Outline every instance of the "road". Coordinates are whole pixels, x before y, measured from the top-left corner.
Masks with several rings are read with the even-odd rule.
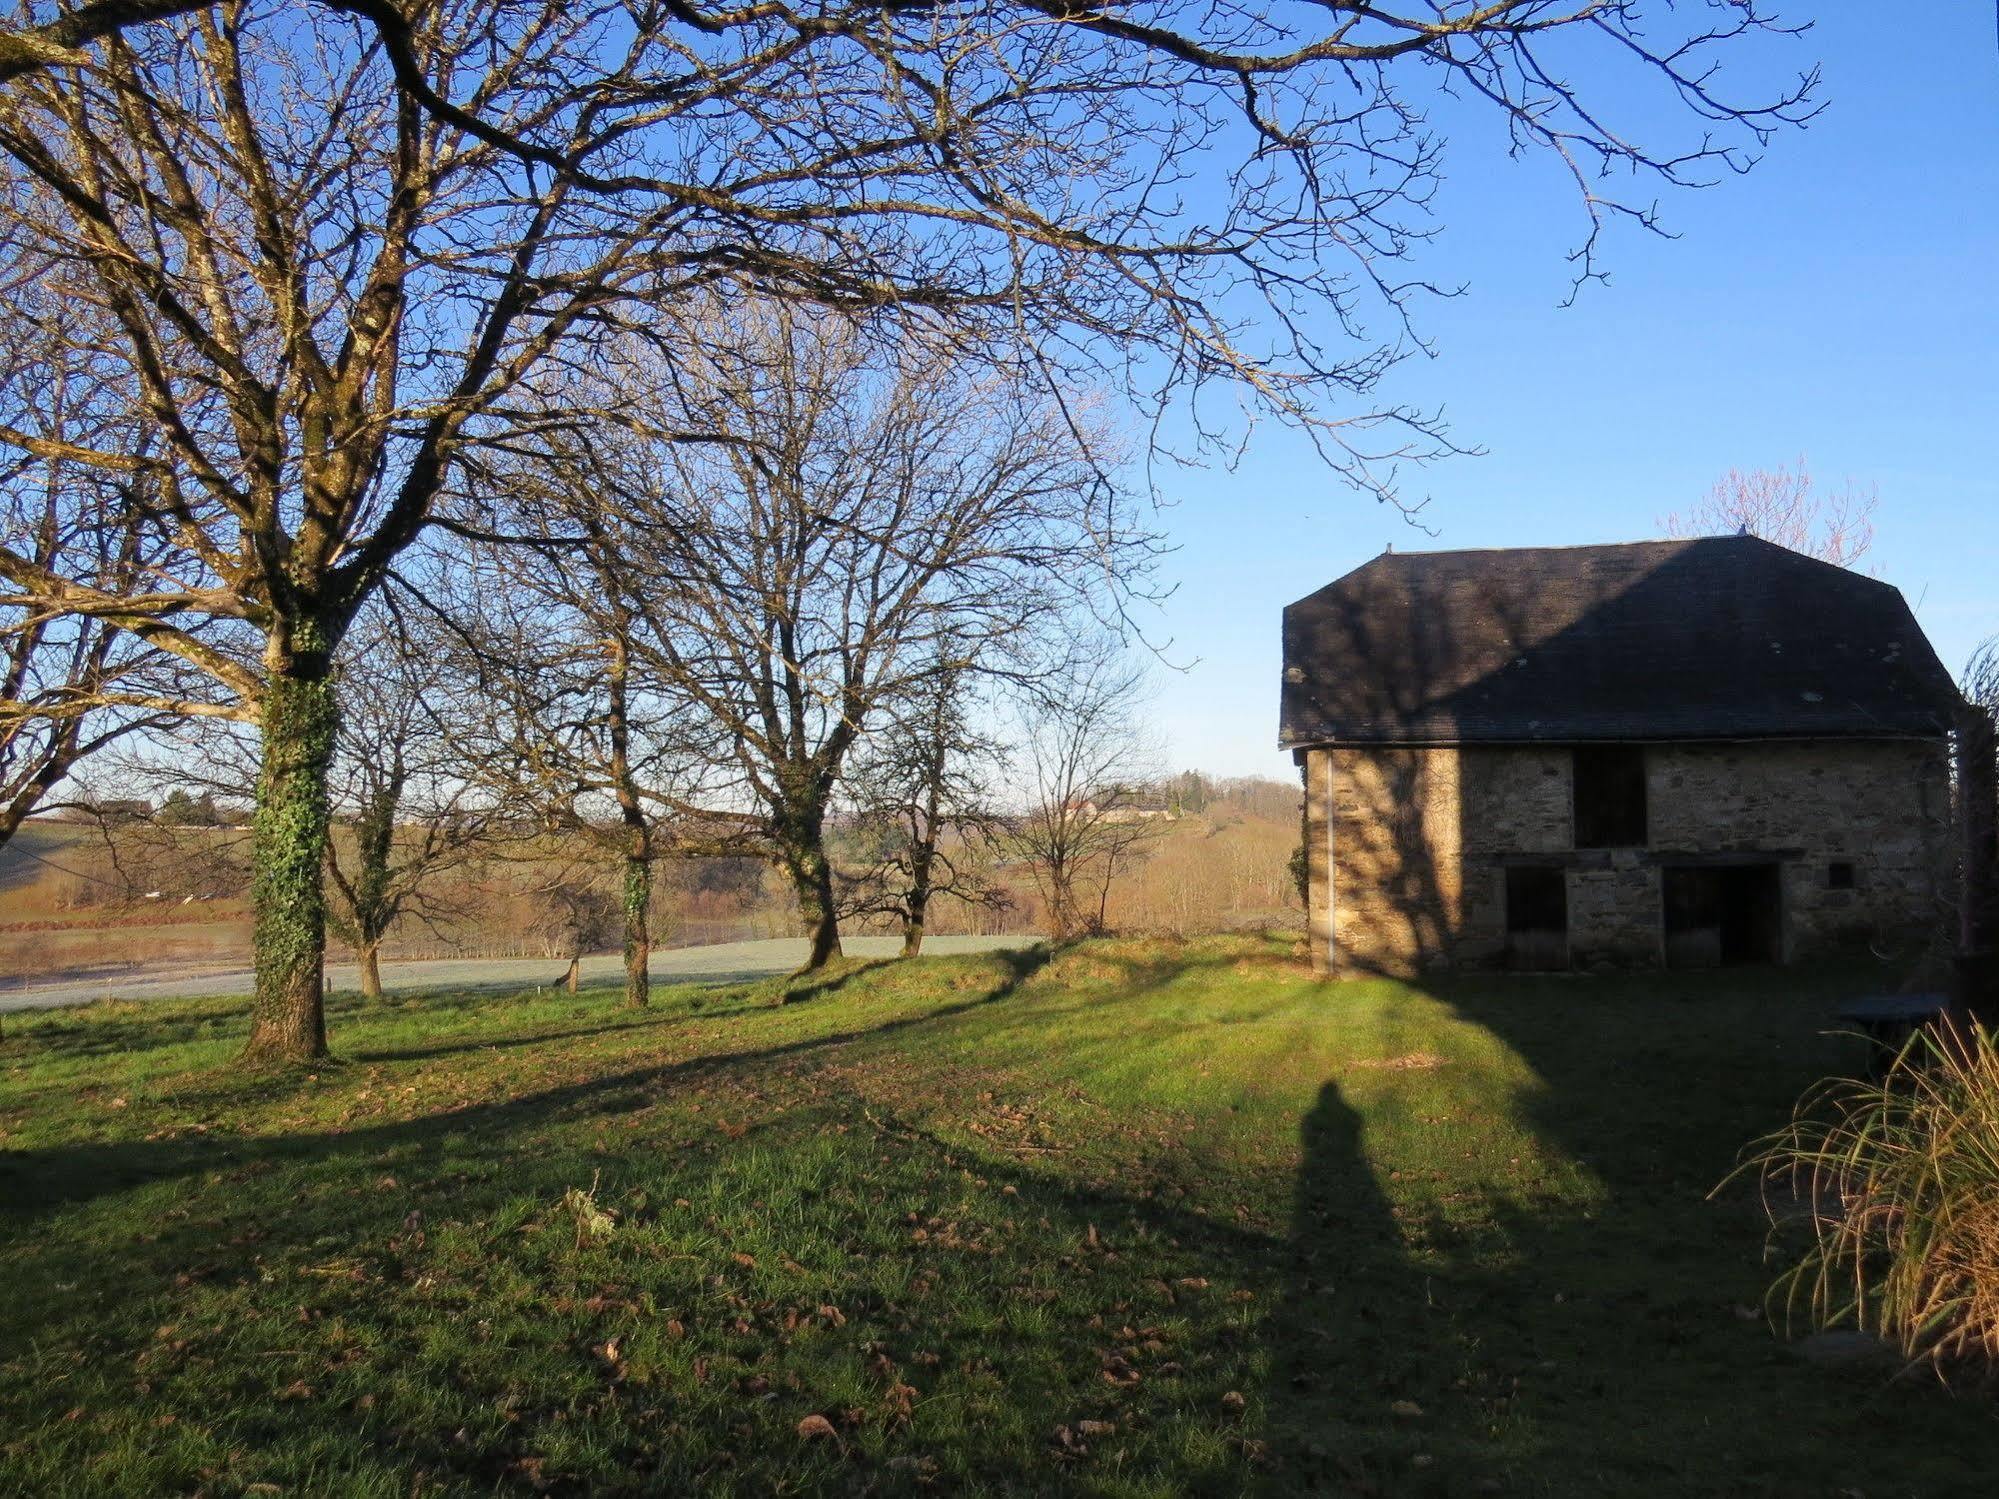
[[[134,1000],[174,997],[249,996],[254,978],[249,968],[196,969],[155,967],[114,974],[38,982],[0,981],[0,1012],[79,1005],[105,999]],[[649,966],[655,982],[733,982],[797,970],[808,954],[803,938],[751,941],[655,951]],[[564,961],[547,959],[444,959],[382,964],[383,985],[390,992],[446,988],[519,987],[556,984],[567,970]],[[933,936],[926,939],[925,952],[943,955],[1024,947],[1038,939],[1027,936],[968,937]],[[899,951],[899,937],[852,937],[843,944],[850,957],[888,957]],[[582,961],[583,981],[612,981],[622,974],[622,957],[600,954]],[[328,973],[334,990],[358,987],[358,969],[352,964],[331,964]]]

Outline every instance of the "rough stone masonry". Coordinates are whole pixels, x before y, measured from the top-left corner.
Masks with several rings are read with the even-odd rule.
[[[1910,947],[1927,941],[1948,922],[1951,833],[1948,732],[1963,703],[1896,589],[1751,537],[1622,546],[1384,555],[1286,610],[1283,736],[1305,779],[1310,945],[1319,968],[1404,973],[1435,966],[1558,968],[1792,960],[1843,946]]]

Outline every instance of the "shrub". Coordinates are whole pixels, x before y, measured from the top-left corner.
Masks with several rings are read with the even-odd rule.
[[[1838,1078],[1819,1085],[1802,1099],[1789,1126],[1753,1147],[1744,1168],[1759,1174],[1777,1243],[1799,1223],[1810,1233],[1804,1253],[1771,1289],[1789,1321],[1802,1311],[1819,1328],[1849,1324],[1897,1344],[1912,1363],[1929,1362],[1943,1372],[1999,1373],[1999,1050],[1990,1031],[1919,1031],[1879,1083]]]

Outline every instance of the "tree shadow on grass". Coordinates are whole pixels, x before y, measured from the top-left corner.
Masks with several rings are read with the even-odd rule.
[[[792,1004],[826,999],[868,975],[892,969],[914,969],[925,961],[921,958],[882,957],[841,959],[819,970],[805,969],[784,978],[778,992],[783,1003]],[[995,949],[979,956],[1003,969],[1002,987],[1010,993],[1048,964],[1055,951],[1042,943],[1027,947]]]
[[[383,1381],[439,1327],[507,1313],[510,1293],[566,1291],[578,1305],[655,1289],[666,1305],[739,1314],[709,1279],[772,1275],[774,1255],[738,1270],[727,1236],[817,1152],[840,1169],[789,1204],[787,1252],[869,1231],[871,1257],[836,1275],[847,1331],[828,1342],[828,1365],[887,1356],[927,1397],[956,1365],[1010,1350],[992,1370],[971,1369],[945,1401],[975,1401],[987,1424],[927,1447],[921,1406],[904,1456],[978,1460],[932,1485],[1032,1492],[1112,1480],[1106,1462],[1148,1422],[1186,1438],[1130,1480],[1133,1491],[1201,1493],[1790,1495],[1984,1493],[1994,1452],[1990,1412],[1924,1392],[1805,1369],[1733,1310],[1763,1283],[1747,1209],[1704,1200],[1738,1146],[1848,1043],[1823,1041],[1811,995],[1751,986],[1666,997],[1651,983],[1483,981],[1430,986],[1461,1022],[1503,1042],[1522,1065],[1497,1083],[1436,1073],[1436,1087],[1516,1114],[1550,1159],[1459,1164],[1451,1120],[1428,1127],[1456,1191],[1411,1191],[1410,1131],[1390,1128],[1426,1074],[1338,1073],[1302,1113],[1288,1224],[1274,1233],[1175,1203],[1134,1171],[1040,1170],[929,1128],[927,1091],[903,1114],[895,1096],[938,1038],[975,1011],[991,1018],[951,1038],[1004,1055],[1029,1043],[1005,1000],[1041,959],[1006,955],[961,1002],[792,1041],[643,1066],[393,1123],[245,1138],[84,1143],[0,1156],[0,1248],[40,1280],[116,1292],[159,1314],[133,1322],[56,1297],[0,1311],[0,1343],[80,1349],[77,1379],[118,1403],[115,1371],[204,1287],[272,1344],[269,1390],[248,1379],[222,1407],[238,1442],[245,1422],[295,1419],[282,1352],[319,1336],[269,1325],[297,1316],[338,1320],[386,1350],[356,1367]],[[555,1421],[586,1431],[610,1453],[596,1486],[699,1485],[715,1473],[670,1466],[709,1438],[737,1445],[741,1490],[781,1478],[804,1493],[867,1486],[829,1446],[790,1470],[777,1449],[822,1390],[733,1384],[779,1371],[746,1362],[709,1405],[689,1375],[653,1413],[640,1393],[583,1384],[607,1335],[579,1323],[513,1333],[557,1349],[556,1376],[467,1344],[425,1365],[461,1404],[426,1424],[385,1392],[393,1423],[345,1404],[306,1409],[313,1422],[362,1432],[320,1475],[363,1460],[451,1474],[477,1489],[521,1487],[510,1468]],[[606,1205],[693,1198],[691,1233],[653,1257],[627,1215],[599,1260],[557,1262],[518,1236],[603,1170]],[[976,1170],[1018,1219],[1056,1242],[1063,1266],[1033,1285],[1003,1255],[926,1249],[951,1230],[902,1219]],[[1097,1006],[1234,958],[1159,950],[1075,955],[1079,995],[1035,993],[1040,1047],[1073,1006]],[[449,1216],[490,1243],[434,1292],[412,1212]],[[953,1299],[1015,1342],[932,1327]],[[655,1104],[687,1103],[709,1087],[702,1113],[627,1135]],[[1177,1289],[1182,1274],[1255,1287],[1253,1304]],[[1049,1432],[1088,1420],[1117,1434],[1088,1434],[1050,1470]],[[1255,1392],[1262,1377],[1261,1425],[1231,1429],[1225,1393]],[[484,1429],[465,1411],[506,1398],[523,1406],[518,1423]],[[47,1215],[130,1189],[141,1196],[61,1224]],[[918,1466],[864,1475],[882,1493],[914,1489]],[[869,1265],[921,1267],[900,1289],[884,1290]],[[1546,1190],[1540,1178],[1566,1169],[1592,1189]],[[341,1388],[338,1372],[306,1375],[318,1400]],[[1129,1386],[1107,1379],[1114,1355],[1144,1376]],[[1113,1017],[1097,1047],[1129,1044],[1129,1027]],[[1167,1349],[1145,1352],[1150,1321],[1166,1324]],[[569,1241],[561,1219],[534,1244]],[[145,1238],[102,1235],[138,1220]],[[941,1351],[944,1371],[908,1359]],[[811,1373],[805,1351],[780,1368]]]
[[[241,1029],[248,1013],[247,1002],[194,1002],[170,1015],[145,1009],[140,1002],[102,1002],[41,1012],[9,1012],[4,1018],[7,1031],[6,1050],[12,1059],[50,1054],[67,1058],[128,1057],[185,1046]]]
[[[1005,1002],[1041,964],[1034,949],[997,954],[1001,972],[992,986],[961,1001],[920,1012],[768,1046],[713,1053],[591,1077],[489,1103],[475,1104],[387,1124],[347,1129],[241,1138],[202,1133],[167,1139],[80,1143],[26,1151],[0,1150],[0,1223],[16,1221],[148,1181],[225,1168],[251,1158],[280,1159],[293,1164],[345,1155],[368,1154],[454,1135],[503,1137],[535,1121],[617,1115],[713,1077],[826,1054],[856,1042],[884,1040],[914,1029],[942,1027],[968,1012]],[[233,1072],[219,1080],[213,1101],[271,1101],[298,1089],[304,1079],[295,1071],[246,1077]],[[417,1060],[437,1053],[423,1049],[373,1054],[366,1060]],[[497,1048],[505,1037],[464,1047],[471,1051]],[[551,1037],[515,1037],[510,1044],[528,1045]],[[200,1101],[199,1095],[181,1090],[176,1102]]]
[[[838,993],[859,978],[888,966],[892,959],[843,959],[822,968],[801,970],[788,978],[781,992],[783,1001],[788,1004],[821,1000]]]
[[[9,1013],[9,1047],[69,1057],[133,1056],[245,1032],[251,1005],[248,997],[209,996],[184,999],[110,1000],[83,1005]],[[326,1009],[337,1049],[342,1026],[357,1020],[379,1019],[421,1012],[429,1018],[491,1013],[499,995],[510,989],[527,997],[533,992],[516,985],[473,991],[446,989],[402,991],[377,999],[352,991],[336,991],[326,996]]]
[[[634,1013],[629,1018],[597,1025],[517,1034],[476,1037],[457,1042],[426,1046],[395,1047],[391,1046],[358,1050],[342,1054],[340,1060],[361,1064],[430,1060],[469,1053],[513,1051],[546,1044],[613,1035],[651,1028],[678,1018],[672,1014]]]
[[[1008,998],[1035,963],[1012,957],[963,1002],[842,1032],[538,1089],[520,1098],[355,1130],[71,1146],[7,1157],[0,1206],[12,1255],[62,1293],[0,1309],[0,1341],[17,1348],[75,1348],[86,1361],[22,1406],[52,1444],[117,1476],[134,1458],[98,1460],[84,1424],[60,1424],[72,1404],[138,1431],[214,1427],[157,1486],[191,1486],[220,1447],[248,1466],[230,1477],[383,1489],[382,1475],[426,1474],[449,1491],[526,1491],[522,1471],[573,1430],[596,1468],[549,1466],[556,1488],[584,1492],[737,1491],[1050,1491],[1071,1455],[1049,1452],[1058,1424],[1098,1418],[1129,1430],[1228,1427],[1222,1390],[1250,1387],[1233,1368],[1256,1347],[1244,1314],[1220,1291],[1171,1290],[1181,1279],[1268,1271],[1271,1236],[1103,1180],[1081,1181],[1022,1161],[980,1156],[928,1126],[922,1079],[902,1114],[903,1068],[878,1075],[834,1055],[850,1041],[921,1056],[923,1031]],[[842,1444],[808,1448],[792,1436],[806,1412],[891,1403],[902,1378],[939,1395],[934,1408],[842,1427]],[[1172,1321],[1177,1376],[1134,1349],[1142,1382],[1103,1377],[1153,1318]],[[1203,1470],[1170,1445],[1147,1455],[1156,1472],[1192,1474],[1191,1489],[1231,1492],[1234,1456],[1210,1452]],[[569,1190],[587,1190],[619,1215],[615,1232],[586,1252],[565,1215]],[[700,1096],[704,1110],[638,1134],[620,1132],[656,1103]],[[904,1213],[973,1196],[975,1221],[912,1228]],[[140,1196],[52,1226],[37,1215],[129,1187]],[[795,1317],[825,1317],[836,1302],[838,1326],[792,1343]],[[628,1346],[634,1378],[606,1370],[605,1339]],[[1041,1245],[1032,1257],[1009,1254],[1015,1233]],[[677,1346],[698,1347],[695,1364],[670,1365]],[[684,1316],[687,1344],[657,1330]],[[0,1384],[30,1385],[0,1359]],[[670,1366],[639,1378],[647,1356]]]

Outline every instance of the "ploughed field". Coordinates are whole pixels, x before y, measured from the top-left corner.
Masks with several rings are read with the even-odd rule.
[[[1798,1357],[1761,1317],[1764,1227],[1749,1186],[1708,1194],[1813,1076],[1861,1064],[1860,1042],[1828,1033],[1836,999],[1884,980],[1866,972],[1316,984],[1283,941],[1239,937],[848,964],[818,978],[661,990],[650,1012],[626,1012],[608,988],[572,996],[432,993],[333,1003],[334,1064],[266,1075],[234,1066],[247,1024],[243,1001],[158,1001],[7,1018],[0,1075],[0,1491],[31,1493],[832,1493],[1986,1495],[1999,1465],[1999,1422],[1990,1399]]]

